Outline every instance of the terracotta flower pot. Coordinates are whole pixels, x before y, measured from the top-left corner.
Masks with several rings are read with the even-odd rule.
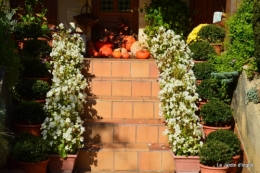
[[[50,159],[48,159],[48,160],[37,163],[32,163],[22,162],[18,162],[18,164],[21,170],[25,171],[27,173],[46,173],[48,163]]]
[[[18,133],[25,132],[32,134],[36,136],[41,136],[41,131],[40,127],[41,129],[41,124],[36,125],[32,125],[22,124],[15,123],[14,125],[15,125],[16,130]]]
[[[237,167],[239,166],[237,166],[239,163],[240,155],[236,155],[238,156],[233,156],[232,159],[232,165],[231,163],[232,166],[228,168],[228,169],[227,173],[236,173],[237,171]]]
[[[200,164],[199,164],[201,172],[202,173],[227,173],[228,167],[211,167]]]
[[[210,133],[220,129],[226,130],[230,130],[231,128],[231,126],[221,127],[217,127],[207,126],[202,124],[205,135],[208,136],[209,133],[210,135]]]

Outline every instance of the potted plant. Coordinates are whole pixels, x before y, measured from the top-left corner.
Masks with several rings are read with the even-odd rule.
[[[224,130],[220,129],[213,132],[208,135],[206,140],[208,141],[215,140],[225,143],[229,146],[231,150],[233,155],[232,160],[232,162],[229,167],[228,172],[232,173],[236,173],[237,166],[239,162],[240,155],[241,149],[241,144],[239,139],[237,135],[233,132],[228,130]]]
[[[202,63],[195,63],[193,67],[194,74],[196,78],[197,82],[200,81],[199,84],[202,80],[211,78],[211,73],[216,71],[214,65],[208,62],[204,62]]]
[[[199,149],[200,167],[201,173],[212,173],[210,172],[226,173],[228,168],[227,164],[230,164],[232,159],[232,152],[229,146],[225,143],[215,140],[211,140],[206,142],[205,142],[201,148]]]
[[[198,40],[198,33],[202,27],[206,26],[207,25],[209,24],[199,24],[199,25],[192,29],[192,30],[189,34],[187,40],[186,39],[187,44],[191,44],[191,43],[199,41]]]
[[[203,106],[202,107],[200,111],[200,115],[203,121],[203,128],[206,135],[206,136],[210,133],[218,129],[227,129],[225,130],[231,129],[231,125],[232,119],[233,116],[231,107],[222,101],[221,101],[217,99],[213,99],[208,102]]]
[[[50,63],[55,67],[52,69],[53,79],[51,89],[47,94],[45,109],[48,115],[43,124],[42,125],[42,130],[43,138],[51,143],[51,155],[49,167],[53,172],[58,171],[68,171],[66,167],[66,162],[76,158],[78,150],[83,146],[83,133],[85,129],[82,124],[84,124],[80,117],[80,116],[84,111],[85,96],[86,98],[85,90],[87,86],[86,80],[82,74],[81,71],[84,60],[82,53],[85,51],[85,46],[83,41],[79,34],[71,34],[70,31],[65,29],[63,24],[59,24],[60,32],[53,35],[53,46],[51,54],[53,61]],[[71,171],[73,168],[74,164],[72,164]],[[65,167],[60,167],[62,165]]]
[[[154,57],[160,74],[159,82],[160,88],[159,96],[160,102],[160,115],[164,117],[166,121],[167,130],[163,133],[168,136],[169,143],[174,157],[176,172],[199,172],[199,160],[198,155],[199,149],[202,145],[203,134],[201,125],[198,116],[194,113],[198,110],[196,103],[198,96],[196,92],[195,77],[192,68],[194,63],[191,57],[190,58],[191,53],[189,48],[181,38],[181,36],[177,35],[171,30],[167,30],[163,27],[160,27],[158,31],[150,41],[152,45],[150,49],[151,53]]]
[[[16,129],[19,132],[27,132],[32,133],[32,134],[37,136],[41,136],[41,131],[40,129],[42,124],[47,116],[46,113],[43,108],[43,104],[33,101],[22,101],[21,103],[17,104],[14,108],[13,115],[15,123]]]
[[[207,26],[202,27],[198,33],[198,38],[199,40],[208,41],[213,46],[215,50],[218,55],[221,53],[223,44],[225,37],[225,29],[217,25],[211,24],[205,25]]]
[[[48,43],[47,41],[43,40],[33,39],[35,40],[28,40],[21,51],[20,50],[20,54],[24,57],[33,58],[44,58],[49,57],[49,55],[51,51],[51,47]]]
[[[22,133],[18,135],[11,151],[11,155],[18,163],[20,168],[27,173],[36,173],[34,172],[41,173],[46,173],[47,167],[47,165],[49,161],[49,155],[48,157],[50,147],[49,146],[49,142],[41,138],[28,133]]]
[[[190,49],[192,53],[191,57],[196,61],[194,62],[206,61],[214,57],[215,54],[216,56],[216,53],[214,49],[208,42],[204,41],[196,41],[198,42],[194,42],[189,45]]]
[[[17,82],[14,88],[14,95],[16,99],[21,100],[39,100],[37,101],[45,100],[47,92],[50,90],[50,85],[46,82],[41,80],[37,80],[33,79],[34,80],[21,80]]]

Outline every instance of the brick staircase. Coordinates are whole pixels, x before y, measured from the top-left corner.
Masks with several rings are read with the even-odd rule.
[[[166,136],[161,135],[165,127],[165,122],[158,116],[159,106],[158,94],[159,88],[157,80],[158,74],[154,59],[143,60],[133,59],[96,59],[86,58],[83,73],[90,85],[87,91],[88,96],[83,117],[85,121],[84,125],[86,130],[84,135],[86,145],[79,153],[75,167],[78,172],[130,171],[135,172],[174,172],[174,166],[173,161],[167,141]]]

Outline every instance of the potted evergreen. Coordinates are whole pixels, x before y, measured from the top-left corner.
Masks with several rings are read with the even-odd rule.
[[[214,57],[215,54],[216,56],[216,53],[214,49],[210,44],[209,42],[203,41],[196,41],[198,42],[193,42],[190,44],[189,45],[190,49],[192,53],[191,57],[192,57],[194,61],[195,59],[195,63],[197,62],[210,60],[210,59]]]
[[[204,132],[206,135],[206,136],[210,133],[216,130],[220,129],[224,129],[228,130],[231,129],[231,125],[232,119],[233,116],[231,107],[222,101],[217,99],[212,99],[203,106],[202,107],[200,111],[200,115],[202,119],[203,126]]]
[[[228,168],[227,164],[230,164],[232,160],[232,152],[229,146],[225,143],[215,140],[211,140],[206,142],[205,142],[201,148],[199,150],[200,165],[200,169],[201,173],[205,173],[216,172],[223,173],[227,172]]]
[[[15,123],[16,129],[19,132],[28,132],[33,134],[37,136],[41,136],[41,131],[40,129],[42,124],[47,116],[46,113],[43,108],[43,104],[39,103],[35,101],[22,101],[21,103],[17,104],[14,108],[13,115]]]
[[[15,140],[13,146],[11,150],[11,156],[18,162],[20,169],[21,169],[27,173],[46,173],[47,167],[47,165],[49,161],[49,156],[48,156],[50,148],[49,146],[49,142],[45,140],[44,140],[40,137],[27,133],[22,133],[18,135],[18,136]]]
[[[205,62],[201,63],[195,63],[193,68],[194,74],[196,78],[198,84],[198,80],[199,81],[201,82],[202,80],[211,78],[211,73],[216,71],[214,65],[208,62]]]
[[[232,173],[236,173],[237,166],[239,162],[240,155],[241,149],[241,145],[240,141],[238,137],[233,131],[225,130],[220,129],[213,132],[208,135],[206,140],[208,141],[215,140],[225,143],[229,146],[231,150],[233,155],[232,159],[232,163],[230,164],[228,172]]]

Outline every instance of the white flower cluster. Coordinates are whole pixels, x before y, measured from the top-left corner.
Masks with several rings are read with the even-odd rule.
[[[82,136],[84,131],[83,122],[80,117],[84,110],[85,96],[85,89],[87,86],[87,82],[81,72],[84,58],[81,53],[85,51],[84,43],[79,34],[72,34],[68,31],[65,30],[63,24],[60,24],[60,34],[53,34],[53,46],[51,54],[52,59],[51,64],[53,67],[52,74],[53,76],[51,90],[47,94],[45,109],[49,115],[45,120],[41,127],[42,129],[43,139],[49,140],[53,151],[59,153],[61,157],[66,158],[67,154],[75,152],[78,148],[82,147],[83,138]]]
[[[168,128],[163,133],[168,136],[169,143],[172,145],[173,152],[177,155],[193,156],[198,155],[198,150],[200,146],[202,146],[203,133],[201,124],[199,122],[199,118],[195,113],[198,109],[196,102],[198,99],[198,95],[196,92],[195,77],[192,68],[194,64],[192,59],[190,50],[187,44],[182,40],[180,36],[175,34],[174,31],[160,27],[156,36],[151,39],[151,45],[150,51],[156,60],[156,63],[160,73],[159,80],[160,90],[159,94],[160,106],[160,115],[166,119],[167,126]]]

